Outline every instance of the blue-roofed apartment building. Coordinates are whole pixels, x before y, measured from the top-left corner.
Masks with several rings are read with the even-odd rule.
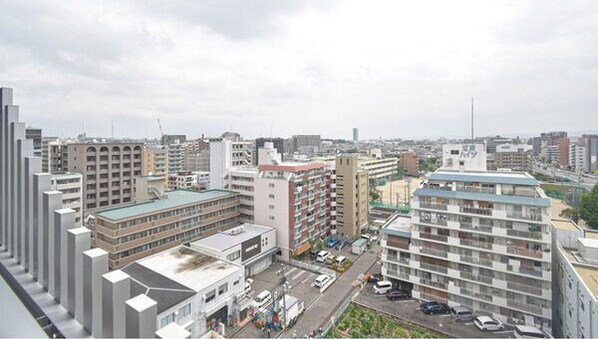
[[[382,231],[383,259],[383,275],[403,288],[410,288],[415,298],[445,302],[452,306],[459,305],[471,308],[475,313],[488,315],[509,324],[525,324],[540,327],[551,332],[551,233],[550,200],[540,187],[539,182],[526,172],[493,172],[485,170],[485,151],[482,145],[444,145],[443,167],[431,174],[415,192],[412,206],[413,210],[410,228],[391,224]]]

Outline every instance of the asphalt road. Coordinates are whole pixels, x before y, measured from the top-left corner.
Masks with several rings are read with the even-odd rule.
[[[306,308],[304,315],[299,318],[297,323],[290,331],[296,330],[297,337],[305,337],[306,334],[321,327],[326,323],[339,307],[356,289],[352,284],[360,274],[367,272],[377,260],[377,256],[380,250],[380,246],[376,246],[359,257],[348,270],[338,277],[336,281],[320,296],[311,305]],[[290,337],[293,333],[284,333],[282,337]]]
[[[284,271],[290,288],[288,294],[296,297],[301,301],[303,301],[306,308],[316,300],[320,295],[318,288],[310,286],[315,280],[318,274],[298,268],[286,265]],[[250,278],[253,279],[252,290],[249,297],[253,297],[263,291],[268,290],[272,292],[282,293],[281,280],[282,276],[281,270],[283,266],[281,262],[276,262],[263,272]],[[250,338],[263,337],[263,332],[250,322],[241,329],[237,328],[229,331],[231,337]],[[278,334],[273,332],[270,336],[274,337]]]

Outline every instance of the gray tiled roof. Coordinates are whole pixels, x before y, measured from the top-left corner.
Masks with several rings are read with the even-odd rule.
[[[195,295],[195,291],[186,287],[185,286],[162,275],[137,263],[132,263],[121,269],[126,273],[130,275],[132,279],[131,292],[133,297],[140,294],[145,294],[157,302],[158,314],[170,308]]]

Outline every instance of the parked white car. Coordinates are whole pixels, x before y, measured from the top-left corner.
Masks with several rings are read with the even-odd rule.
[[[498,320],[492,318],[488,316],[479,316],[474,318],[474,323],[476,327],[482,331],[498,331],[504,329],[504,327],[503,323]]]
[[[320,288],[324,286],[330,281],[331,277],[327,275],[321,275],[317,277],[315,281],[315,286]]]
[[[391,290],[393,286],[391,281],[387,281],[383,280],[384,281],[379,281],[374,284],[373,288],[374,294],[378,294],[378,295],[382,294],[386,294],[387,291]]]

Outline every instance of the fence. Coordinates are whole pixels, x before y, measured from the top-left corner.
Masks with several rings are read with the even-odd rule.
[[[359,293],[355,293],[351,298],[347,298],[337,309],[330,317],[322,328],[323,332],[325,338],[330,336],[330,332],[334,326],[338,324],[344,313],[354,300]]]
[[[293,259],[290,259],[289,262],[290,265],[293,266],[309,271],[320,274],[325,274],[332,277],[332,280],[336,279],[336,271],[327,268],[301,261]]]

